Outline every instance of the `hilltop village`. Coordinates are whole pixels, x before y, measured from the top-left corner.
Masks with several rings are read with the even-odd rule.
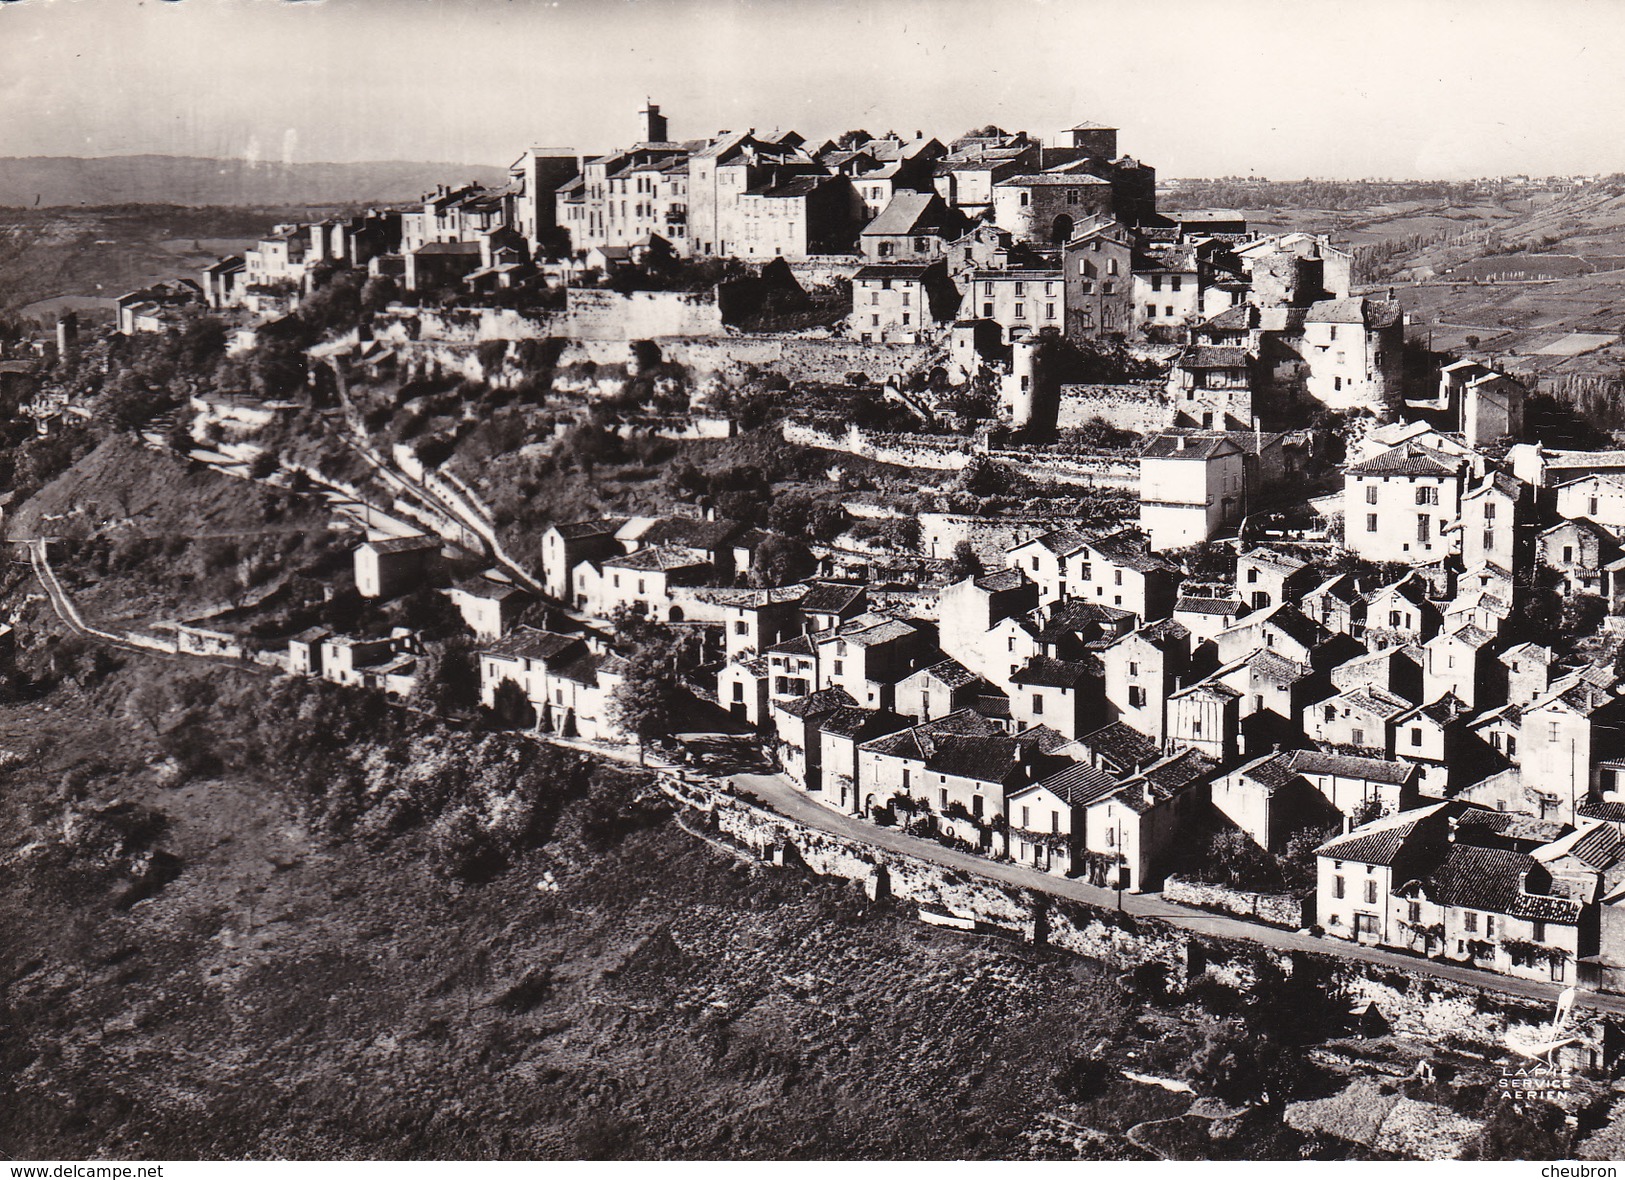
[[[1236,213],[1159,211],[1154,168],[1120,151],[1117,130],[1086,122],[1045,140],[989,125],[955,139],[856,131],[817,145],[788,130],[677,139],[650,103],[632,145],[602,154],[529,148],[502,189],[443,186],[413,206],[272,228],[252,250],[124,298],[105,333],[64,317],[53,338],[12,347],[0,378],[41,444],[99,430],[218,473],[323,502],[341,560],[223,574],[216,602],[155,600],[153,619],[102,624],[71,573],[91,553],[116,572],[119,512],[25,505],[51,473],[17,467],[7,519],[68,625],[122,645],[254,664],[589,748],[696,760],[696,734],[759,750],[776,779],[834,812],[1059,876],[1175,900],[1528,980],[1625,989],[1625,452],[1482,357],[1433,354],[1412,340],[1392,290],[1363,288],[1349,252],[1323,235],[1254,233]]]

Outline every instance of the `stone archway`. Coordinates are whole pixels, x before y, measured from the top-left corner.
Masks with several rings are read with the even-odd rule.
[[[1062,245],[1069,241],[1072,235],[1074,227],[1074,220],[1069,214],[1059,214],[1052,223],[1051,240],[1052,244]]]

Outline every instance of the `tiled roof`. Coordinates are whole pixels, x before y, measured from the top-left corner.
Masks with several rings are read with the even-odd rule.
[[[1444,476],[1455,474],[1460,462],[1417,443],[1405,443],[1345,469],[1345,475],[1362,476]]]
[[[980,575],[974,578],[974,584],[977,588],[990,592],[1000,592],[1018,588],[1030,581],[1022,570],[1007,568]]]
[[[1240,615],[1246,608],[1238,600],[1192,597],[1179,597],[1175,605],[1175,612],[1212,615],[1231,616]]]
[[[806,613],[839,614],[864,598],[866,591],[864,586],[825,582],[810,583],[808,592],[802,600],[801,609]]]
[[[1143,458],[1208,459],[1239,449],[1236,445],[1221,434],[1208,436],[1186,435],[1165,432],[1157,435],[1147,441],[1140,453]]]
[[[1436,867],[1417,882],[1430,900],[1439,905],[1499,913],[1522,918],[1569,924],[1578,923],[1581,904],[1573,899],[1524,892],[1521,887],[1526,874],[1540,868],[1539,862],[1525,854],[1502,849],[1451,843]]]
[[[1307,322],[1360,324],[1368,328],[1386,328],[1401,321],[1402,309],[1399,303],[1362,297],[1345,299],[1320,301],[1312,304],[1308,310]]]
[[[901,264],[867,265],[860,268],[853,276],[854,281],[873,280],[893,280],[916,281],[922,280],[931,269],[932,264]]]
[[[951,689],[958,689],[977,682],[981,677],[968,669],[958,661],[952,658],[946,658],[925,668],[923,672]]]
[[[1343,754],[1311,750],[1289,751],[1285,756],[1295,772],[1304,775],[1325,775],[1361,779],[1393,785],[1402,785],[1415,776],[1415,769],[1410,764]]]
[[[1076,688],[1089,679],[1089,665],[1080,661],[1069,661],[1034,655],[1016,672],[1011,675],[1010,681],[1016,684],[1047,687]]]
[[[820,726],[822,732],[849,738],[866,738],[907,728],[910,724],[908,720],[889,710],[878,710],[849,706],[837,709],[826,717]]]
[[[1290,555],[1265,548],[1255,548],[1242,555],[1241,560],[1263,568],[1267,568],[1289,576],[1307,568],[1309,564]]]
[[[1238,768],[1234,773],[1252,780],[1272,791],[1277,790],[1292,783],[1299,777],[1291,765],[1289,754],[1273,753],[1257,759]]]
[[[937,194],[900,190],[893,194],[885,208],[863,230],[863,234],[888,235],[906,235],[922,232],[922,228],[935,229],[950,223],[960,224]]]
[[[1177,367],[1188,370],[1239,369],[1248,367],[1249,358],[1245,349],[1239,347],[1196,345],[1188,347],[1180,353],[1176,361]]]
[[[363,544],[378,554],[390,554],[438,548],[443,544],[439,538],[422,535],[407,536],[368,541]]]
[[[546,662],[583,641],[580,636],[563,634],[527,627],[522,627],[484,649],[485,654],[509,658],[518,658]]]
[[[1414,709],[1411,702],[1380,687],[1367,685],[1358,687],[1333,698],[1345,702],[1349,707],[1364,710],[1384,720],[1392,720]]]
[[[1092,732],[1079,739],[1079,744],[1099,756],[1107,758],[1120,765],[1142,765],[1155,759],[1160,751],[1159,745],[1151,738],[1123,722],[1119,721]]]
[[[1625,803],[1601,800],[1588,800],[1580,805],[1577,812],[1580,816],[1612,823],[1625,823]]]
[[[792,716],[804,719],[810,719],[830,714],[839,709],[857,706],[857,702],[845,689],[834,687],[820,690],[786,702],[777,702],[774,707]]]
[[[636,571],[663,572],[701,566],[707,564],[682,548],[657,546],[650,548],[643,548],[632,554],[606,559],[603,563],[604,567]]]
[[[1012,549],[1019,548],[1036,543],[1060,556],[1069,556],[1082,550],[1088,539],[1079,531],[1064,526],[1045,533]]]
[[[1085,806],[1115,789],[1119,783],[1112,776],[1085,763],[1079,762],[1036,782],[1019,792],[1012,793],[1012,801],[1017,795],[1042,788],[1048,790],[1072,807]]]
[[[810,637],[806,635],[799,635],[770,646],[766,649],[767,653],[807,656],[812,656],[816,654],[816,650]]]
[[[1432,816],[1448,804],[1441,804],[1405,811],[1373,821],[1339,838],[1327,842],[1316,850],[1317,856],[1372,865],[1392,865],[1402,852],[1407,841],[1420,822]]]
[[[1170,562],[1150,552],[1145,536],[1132,529],[1125,529],[1088,541],[1088,547],[1107,562],[1144,573],[1161,571],[1168,572],[1177,572],[1177,567]]]
[[[709,549],[724,547],[743,531],[744,526],[736,522],[723,520],[696,520],[678,517],[660,518],[642,533],[640,540],[644,545],[657,546],[665,545]]]

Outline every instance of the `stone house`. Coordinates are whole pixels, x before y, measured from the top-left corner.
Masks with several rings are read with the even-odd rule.
[[[1345,545],[1367,560],[1416,564],[1431,563],[1460,550],[1460,531],[1449,528],[1460,519],[1460,501],[1465,488],[1468,463],[1416,443],[1407,443],[1344,469]]]
[[[1064,333],[1075,340],[1127,334],[1133,328],[1133,235],[1116,220],[1096,221],[1078,225],[1073,237],[1062,246],[1066,315]]]
[[[958,239],[965,233],[967,222],[963,214],[949,205],[935,192],[919,192],[903,189],[891,194],[884,208],[860,232],[860,249],[866,261],[873,263],[898,262],[931,262],[945,256],[948,243]],[[861,181],[857,183],[861,193],[863,186]]]
[[[914,344],[931,337],[942,320],[953,315],[957,297],[944,265],[939,262],[921,263],[890,263],[860,267],[852,278],[852,312],[848,322],[850,334],[863,342]]]
[[[1167,700],[1190,670],[1191,635],[1188,629],[1174,620],[1162,620],[1139,628],[1097,652],[1103,671],[1103,689],[1106,716],[1127,724],[1160,744],[1167,735]]]
[[[821,689],[791,700],[773,700],[770,705],[776,752],[784,774],[809,791],[820,791],[823,783],[821,726],[826,719],[840,710],[856,707],[856,701],[842,688]]]
[[[1388,691],[1375,687],[1361,687],[1341,692],[1305,708],[1301,724],[1302,730],[1312,741],[1327,746],[1354,751],[1370,752],[1370,756],[1391,757],[1395,755],[1394,731],[1397,720],[1414,709],[1413,703]]]
[[[498,639],[512,629],[520,613],[531,599],[524,590],[510,582],[494,580],[483,576],[463,580],[444,591],[477,638],[491,640]]]
[[[1505,668],[1496,657],[1495,636],[1475,626],[1467,625],[1450,634],[1441,632],[1423,645],[1424,656],[1422,700],[1435,701],[1448,694],[1460,700],[1470,707],[1481,708],[1503,702],[1505,687]]]
[[[956,318],[961,322],[982,321],[996,323],[1000,330],[1000,343],[1006,345],[1017,339],[1035,335],[1047,327],[1062,331],[1066,321],[1066,278],[1058,269],[1037,267],[1007,269],[978,268],[965,276],[963,298]]]
[[[896,685],[894,709],[918,723],[971,707],[979,698],[1003,695],[1003,691],[952,657],[946,657],[923,667],[900,680]]]
[[[909,727],[909,720],[888,710],[845,707],[836,710],[823,719],[819,727],[821,751],[819,761],[820,785],[816,789],[821,790],[826,803],[854,815],[868,815],[876,801],[870,784],[862,780],[863,765],[857,750],[864,743]]]
[[[732,655],[718,673],[717,693],[718,703],[731,714],[758,728],[769,720],[770,699],[769,692],[770,676],[767,658],[760,656]]]
[[[1059,875],[1076,875],[1084,871],[1082,853],[1085,837],[1087,806],[1118,787],[1118,780],[1112,775],[1082,761],[1027,786],[1012,791],[1007,800],[1006,854],[1022,864]]]
[[[1236,568],[1237,593],[1257,611],[1288,602],[1299,603],[1316,582],[1315,570],[1305,562],[1286,554],[1263,548],[1254,548],[1238,557]]]
[[[944,588],[939,595],[939,639],[945,651],[974,673],[999,685],[1030,655],[1036,654],[1032,625],[1024,618],[1040,604],[1043,584],[1029,576],[1028,569],[1008,568],[970,577]],[[1041,573],[1048,569],[1050,551],[1042,547],[1020,557],[1025,565],[1032,557],[1040,558]]]
[[[1609,576],[1606,567],[1617,561],[1624,551],[1615,535],[1585,516],[1563,521],[1539,533],[1536,548],[1538,559],[1561,575],[1561,591],[1567,598],[1582,594],[1605,595],[1608,591]]]
[[[1199,811],[1209,803],[1207,785],[1216,767],[1197,750],[1183,750],[1153,763],[1120,783],[1116,789],[1086,806],[1084,855],[1093,884],[1110,885],[1109,867],[1121,870],[1120,887],[1135,893],[1158,888]]]
[[[1141,451],[1139,462],[1139,522],[1152,550],[1161,551],[1186,547],[1212,540],[1222,532],[1239,524],[1246,506],[1245,454],[1240,446],[1223,436],[1207,437],[1165,432],[1150,439]]]
[[[392,598],[416,588],[430,576],[439,557],[442,543],[438,537],[415,535],[403,537],[370,539],[357,547],[353,554],[355,582],[358,592],[366,598]]]
[[[1011,716],[1019,730],[1045,724],[1070,739],[1096,728],[1101,720],[1096,665],[1090,662],[1057,659],[1045,656],[1036,656],[1029,659],[1008,681]]]
[[[1167,707],[1168,744],[1197,750],[1218,764],[1230,765],[1240,754],[1242,692],[1220,679],[1208,678],[1180,689],[1169,697]]]
[[[572,573],[581,562],[600,561],[624,552],[615,535],[627,523],[622,517],[550,525],[545,531],[542,540],[542,559],[545,589],[554,598],[578,607],[583,605],[572,591]]]

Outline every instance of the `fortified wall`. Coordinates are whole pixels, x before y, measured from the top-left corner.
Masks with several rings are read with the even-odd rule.
[[[1261,944],[1194,933],[1156,919],[1127,914],[1002,883],[970,871],[956,870],[809,827],[724,792],[704,780],[663,774],[659,784],[701,831],[760,861],[861,883],[869,895],[913,904],[939,923],[1010,935],[1038,945],[1046,945],[1125,970],[1157,963],[1167,969],[1169,981],[1180,986],[1203,974],[1239,989],[1263,985],[1298,972],[1308,972],[1324,987],[1401,1035],[1452,1046],[1475,1045],[1498,1054],[1509,1030],[1542,1041],[1552,1016],[1552,1004],[1406,970],[1316,952],[1278,951]],[[1581,998],[1580,1031],[1594,1046],[1574,1045],[1559,1052],[1563,1065],[1588,1072],[1614,1068],[1624,1038],[1615,1020],[1585,1011]]]

